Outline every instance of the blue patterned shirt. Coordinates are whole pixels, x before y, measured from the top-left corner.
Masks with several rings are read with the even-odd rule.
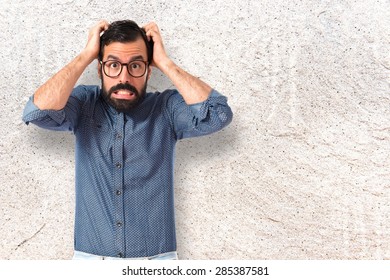
[[[98,255],[127,258],[152,256],[176,250],[174,211],[173,173],[175,144],[179,139],[210,134],[221,129],[232,121],[232,112],[225,97],[214,90],[205,102],[188,106],[176,90],[167,90],[163,92],[147,93],[144,100],[129,113],[119,113],[104,101],[100,94],[101,90],[98,86],[78,86],[73,91],[64,109],[58,111],[48,110],[40,110],[35,106],[31,97],[24,110],[23,119],[27,124],[31,122],[46,129],[72,131],[76,137],[75,160],[76,168],[75,174],[76,194],[75,227],[74,244],[75,250]]]

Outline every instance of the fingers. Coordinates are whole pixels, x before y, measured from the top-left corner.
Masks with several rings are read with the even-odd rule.
[[[99,22],[94,26],[90,29],[89,34],[89,40],[93,39],[96,40],[100,38],[101,33],[108,29],[109,25],[109,24],[107,21],[103,20]]]
[[[152,37],[154,40],[152,41],[155,41],[156,36],[157,36],[161,37],[159,29],[156,23],[152,22],[150,22],[143,27],[148,38],[149,41]]]
[[[158,32],[159,30],[157,24],[155,22],[151,22],[147,24],[143,27],[145,30],[146,31],[153,30]]]
[[[163,41],[159,28],[156,23],[152,22],[150,22],[143,27],[147,36],[149,41],[152,40],[154,44],[153,45],[153,59],[152,66],[154,66],[160,69],[160,70],[164,68],[164,66],[168,64],[170,61],[170,59],[167,54],[165,50]]]
[[[102,20],[101,21],[94,25],[90,30],[90,36],[96,35],[100,35],[103,32],[108,29],[109,25],[108,21]]]
[[[99,34],[103,32],[108,29],[109,25],[109,23],[105,20],[101,20],[101,21],[97,23],[95,27],[93,29],[97,32],[99,32]]]
[[[95,59],[98,55],[100,48],[100,37],[101,33],[108,29],[109,25],[108,21],[103,20],[94,25],[90,30],[88,37],[88,41],[84,51],[88,56],[91,60]]]

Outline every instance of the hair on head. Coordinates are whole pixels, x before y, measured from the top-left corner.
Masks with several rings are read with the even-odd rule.
[[[152,40],[149,42],[146,35],[145,30],[137,25],[134,21],[130,20],[123,20],[119,21],[115,21],[110,24],[108,29],[101,35],[100,40],[100,49],[98,58],[101,62],[103,58],[104,47],[114,42],[118,42],[122,43],[133,42],[140,38],[144,40],[147,49],[148,61],[149,65],[152,61],[153,57],[153,44]]]

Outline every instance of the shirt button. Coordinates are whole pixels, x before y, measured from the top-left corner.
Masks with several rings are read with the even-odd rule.
[[[121,139],[122,137],[122,135],[118,133],[117,132],[116,137],[117,139]]]
[[[117,190],[116,193],[118,196],[122,194],[122,191],[121,190]]]
[[[123,166],[119,163],[116,163],[116,167],[119,169]]]
[[[122,223],[121,222],[117,222],[117,226],[120,227],[122,226]]]

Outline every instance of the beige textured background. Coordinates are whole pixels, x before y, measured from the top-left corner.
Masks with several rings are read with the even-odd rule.
[[[0,158],[0,259],[70,259],[73,247],[74,169],[74,140],[72,134],[51,132],[24,125],[21,120],[24,104],[37,87],[73,58],[85,45],[89,28],[103,17],[110,21],[126,18],[135,19],[140,25],[155,20],[162,30],[167,51],[179,65],[208,82],[228,97],[235,115],[233,123],[226,129],[212,136],[182,141],[178,144],[176,164],[176,214],[178,234],[178,252],[181,259],[390,259],[390,0],[309,1],[263,0],[129,1],[87,0],[77,1],[63,0],[45,1],[1,0],[0,7]],[[150,90],[172,87],[169,81],[155,70]],[[94,64],[90,66],[79,82],[86,84],[99,83]]]

